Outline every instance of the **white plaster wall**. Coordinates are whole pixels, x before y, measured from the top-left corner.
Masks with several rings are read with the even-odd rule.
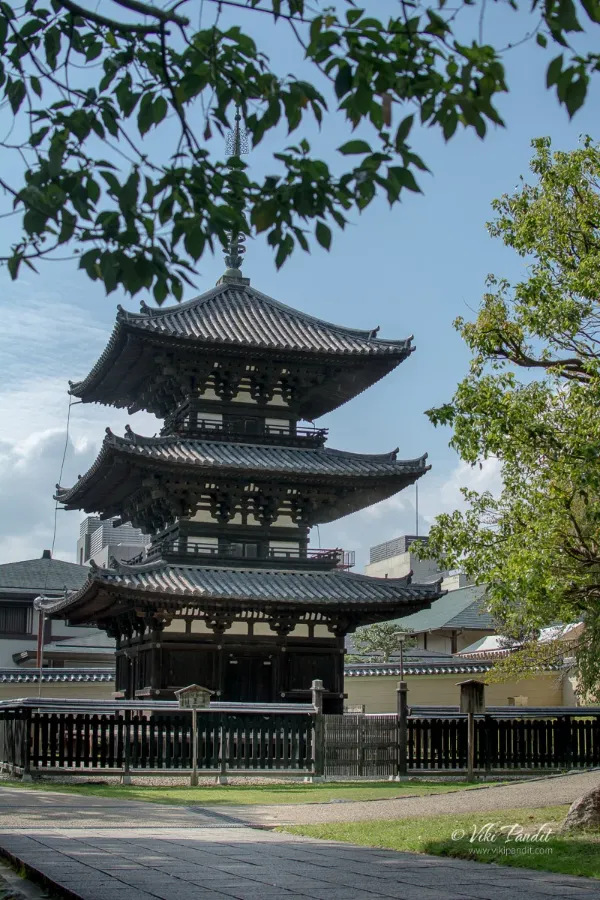
[[[266,418],[265,423],[266,425],[275,427],[284,431],[289,432],[289,420],[283,419],[270,418]]]
[[[26,638],[16,638],[4,637],[0,638],[0,668],[15,668],[15,663],[13,659],[13,654],[21,652],[25,650],[35,650],[37,643],[37,639],[34,634],[30,637]]]
[[[365,574],[373,577],[386,578],[397,578],[404,577],[413,571],[413,583],[433,580],[441,574],[436,563],[432,560],[420,560],[414,554],[406,552],[372,564],[367,564],[365,568]]]
[[[365,570],[365,574],[373,577],[384,578],[397,578],[406,576],[411,570],[409,553],[403,553],[375,563],[366,565]]]

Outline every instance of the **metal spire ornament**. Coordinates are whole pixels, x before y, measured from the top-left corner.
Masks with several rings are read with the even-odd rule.
[[[241,281],[249,283],[247,279],[242,279],[241,267],[245,250],[246,234],[232,232],[226,249],[225,258],[227,269],[220,281]],[[236,109],[234,128],[228,134],[226,140],[226,149],[229,157],[239,158],[249,152],[249,141],[247,131],[240,125],[241,117],[238,105]]]

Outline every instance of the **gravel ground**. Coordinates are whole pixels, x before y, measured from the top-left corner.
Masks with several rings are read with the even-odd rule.
[[[589,790],[600,785],[600,769],[585,773],[558,776],[507,785],[493,785],[471,790],[387,800],[335,802],[288,805],[235,807],[230,805],[220,810],[230,817],[253,824],[273,825],[278,824],[315,824],[331,822],[346,822],[363,820],[413,818],[426,816],[453,815],[517,808],[536,808],[570,803]]]

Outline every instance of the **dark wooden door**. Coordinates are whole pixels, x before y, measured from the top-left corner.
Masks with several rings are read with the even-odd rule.
[[[262,702],[266,703],[274,701],[272,679],[273,666],[270,659],[254,655],[236,655],[227,658],[225,673],[225,683],[223,700],[231,702]]]

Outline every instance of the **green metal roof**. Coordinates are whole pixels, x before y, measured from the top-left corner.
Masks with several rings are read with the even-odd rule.
[[[463,629],[484,630],[495,630],[495,624],[490,614],[486,611],[484,597],[486,589],[485,585],[467,587],[448,592],[433,602],[430,609],[423,610],[403,618],[396,620],[396,624],[418,633],[440,629],[459,630]]]
[[[61,592],[65,590],[78,590],[85,582],[89,571],[88,567],[75,564],[58,559],[44,557],[28,560],[9,563],[0,565],[0,594],[12,596],[16,594],[36,594],[44,592]]]

